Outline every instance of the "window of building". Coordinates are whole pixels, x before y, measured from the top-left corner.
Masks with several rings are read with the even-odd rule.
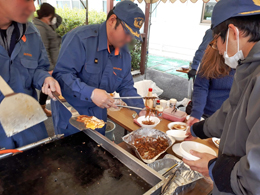
[[[203,4],[202,17],[201,22],[204,23],[211,23],[211,19],[213,10],[215,5],[216,5],[217,2],[215,0],[211,0],[207,3],[205,3]]]
[[[71,1],[69,0],[65,0],[63,1],[56,1],[57,6],[58,8],[62,8],[66,7],[71,8]]]
[[[61,1],[57,0],[56,3],[58,8],[62,8],[66,7],[74,9],[72,8],[78,8],[82,9],[84,8],[81,2],[79,1],[81,0],[65,0]]]
[[[158,6],[159,2],[151,4],[151,7],[153,8],[151,8],[153,12],[152,13],[152,18],[156,18],[157,16],[157,11],[159,4]]]
[[[103,8],[103,12],[107,13],[107,1],[105,1],[103,0],[102,4]]]

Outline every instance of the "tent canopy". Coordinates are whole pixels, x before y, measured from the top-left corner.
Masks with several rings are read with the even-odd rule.
[[[137,0],[140,4],[141,3],[144,1],[147,3],[155,3],[159,1],[160,0]],[[183,3],[187,2],[188,0],[178,0],[180,1]],[[190,0],[192,3],[195,3],[199,0]],[[201,0],[205,3],[207,3],[211,0]],[[177,1],[177,0],[168,0],[172,3],[173,3]],[[168,1],[166,0],[161,0],[161,2],[165,3]],[[130,0],[134,2],[135,1],[137,1],[135,0]],[[217,2],[220,0],[215,0]]]

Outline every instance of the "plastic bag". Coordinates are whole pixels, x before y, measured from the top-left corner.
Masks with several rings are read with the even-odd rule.
[[[137,90],[137,92],[140,96],[144,96],[143,97],[147,95],[148,91],[149,88],[153,88],[153,94],[156,96],[160,96],[163,92],[163,90],[159,88],[156,84],[156,83],[151,80],[142,80],[144,81],[135,82],[134,86]]]

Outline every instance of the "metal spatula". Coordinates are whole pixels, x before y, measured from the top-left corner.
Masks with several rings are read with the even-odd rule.
[[[53,96],[62,104],[63,104],[64,107],[67,108],[68,111],[71,112],[72,115],[69,121],[72,126],[73,126],[79,130],[81,130],[81,131],[86,129],[86,127],[84,123],[80,122],[77,121],[77,117],[80,116],[80,115],[77,110],[70,105],[66,100],[65,98],[61,96],[58,92],[52,92]]]
[[[34,98],[26,94],[20,93],[15,93],[0,75],[0,90],[5,97],[0,104],[0,121],[7,136],[9,137],[37,124],[47,119],[47,117],[40,105]]]

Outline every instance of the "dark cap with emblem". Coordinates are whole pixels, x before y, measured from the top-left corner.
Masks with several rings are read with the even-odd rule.
[[[145,16],[143,12],[138,6],[138,5],[130,1],[124,1],[117,3],[113,11],[114,13],[122,22],[126,31],[137,39],[141,41],[142,41],[142,38],[140,33],[140,29],[142,26],[144,22],[145,18]]]
[[[260,13],[260,0],[220,0],[215,6],[213,11],[212,18],[212,29],[213,29],[220,24],[228,19],[232,18],[233,17],[250,16],[251,15],[259,15]]]

